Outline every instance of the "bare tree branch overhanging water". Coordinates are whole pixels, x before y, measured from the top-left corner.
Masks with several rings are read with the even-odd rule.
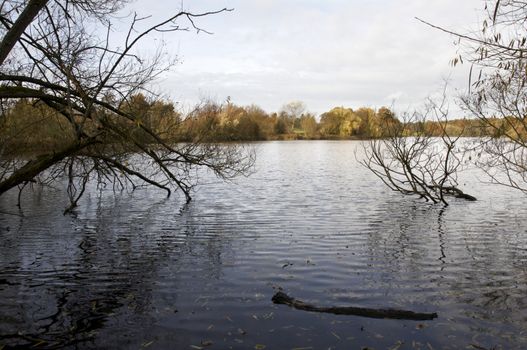
[[[447,131],[448,121],[447,117],[448,113],[445,103],[445,94],[439,104],[430,99],[423,113],[417,112],[409,114],[404,114],[400,120],[394,117],[388,119],[384,118],[381,122],[383,133],[379,139],[373,139],[364,145],[365,156],[361,161],[363,165],[373,172],[389,189],[408,195],[416,195],[434,203],[448,204],[447,197],[452,196],[469,200],[477,200],[472,196],[467,194],[458,188],[457,173],[464,163],[464,152],[460,149],[459,142],[460,136],[450,136]],[[427,121],[432,118],[439,122],[432,124],[440,130],[432,130],[431,125]]]
[[[43,118],[35,121],[42,129],[52,124],[61,131],[53,139],[53,147],[43,147],[37,150],[9,149],[6,140],[1,140],[0,194],[17,187],[21,190],[30,182],[48,183],[66,179],[70,205],[67,210],[73,209],[84,192],[89,179],[119,187],[149,185],[164,189],[169,196],[173,189],[181,190],[188,202],[191,198],[190,192],[195,180],[196,168],[208,168],[224,180],[249,172],[254,159],[252,152],[244,146],[207,143],[197,137],[182,144],[178,138],[181,119],[173,110],[166,113],[158,113],[157,118],[164,119],[162,130],[153,126],[151,113],[137,113],[137,96],[143,96],[146,101],[154,99],[150,88],[160,74],[172,68],[175,62],[166,56],[162,47],[148,57],[140,56],[136,49],[147,38],[160,32],[164,34],[190,30],[205,32],[196,22],[199,18],[231,11],[227,8],[201,13],[179,11],[163,20],[145,27],[146,18],[134,13],[123,43],[114,45],[112,21],[119,10],[126,5],[126,1],[113,0],[31,1],[3,1],[0,7],[0,56],[3,60],[0,75],[0,99],[2,111],[1,128],[10,120],[22,118],[15,110],[26,109],[38,110]],[[21,139],[32,136],[18,129],[16,137]],[[89,28],[86,23],[95,23],[95,29]]]
[[[486,135],[480,141],[476,164],[488,174],[492,182],[527,192],[527,49],[527,5],[524,1],[512,0],[503,1],[493,0],[485,2],[486,18],[482,21],[480,31],[466,34],[447,29],[421,20],[423,23],[445,32],[459,39],[460,54],[451,62],[455,65],[467,62],[471,65],[468,93],[460,97],[461,105],[471,116],[480,119]]]
[[[502,1],[485,1],[486,18],[481,22],[481,30],[467,34],[445,28],[418,18],[424,24],[458,38],[460,53],[451,62],[454,66],[467,62],[471,65],[468,92],[460,97],[460,103],[469,116],[478,119],[482,131],[477,143],[464,150],[460,149],[458,139],[448,132],[447,128],[443,127],[439,143],[443,145],[437,153],[437,140],[433,142],[429,136],[420,132],[409,139],[405,133],[408,123],[403,121],[401,129],[387,128],[387,139],[372,142],[367,149],[368,157],[363,162],[392,189],[407,194],[417,194],[434,202],[445,202],[443,194],[452,191],[454,195],[463,196],[456,187],[454,179],[462,158],[469,152],[474,155],[467,158],[487,174],[493,183],[507,186],[527,193],[527,5],[524,1],[512,0]],[[440,113],[431,119],[446,127],[446,113]],[[414,125],[416,120],[410,120]]]

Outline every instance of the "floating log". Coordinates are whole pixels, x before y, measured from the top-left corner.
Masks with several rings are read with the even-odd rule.
[[[350,315],[373,318],[388,319],[422,320],[432,320],[438,317],[436,313],[419,313],[411,311],[394,309],[379,309],[356,307],[337,307],[333,306],[329,307],[321,307],[308,304],[287,295],[286,293],[279,291],[272,298],[273,303],[287,305],[296,309],[301,310],[315,312],[328,313],[340,315]]]

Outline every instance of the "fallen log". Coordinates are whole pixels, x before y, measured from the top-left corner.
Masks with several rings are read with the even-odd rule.
[[[308,304],[288,296],[286,293],[278,291],[272,298],[273,303],[287,305],[296,309],[301,310],[315,312],[328,313],[340,315],[352,315],[372,318],[391,319],[420,320],[432,320],[438,317],[436,313],[419,313],[411,311],[394,309],[379,309],[356,307],[337,307],[333,306],[329,307],[321,307]]]

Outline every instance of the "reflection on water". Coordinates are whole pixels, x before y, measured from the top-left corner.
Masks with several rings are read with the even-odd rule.
[[[485,348],[521,349],[527,347],[527,229],[523,223],[526,213],[521,194],[479,183],[475,170],[461,175],[467,191],[481,199],[476,202],[455,201],[448,207],[433,206],[386,190],[355,161],[354,151],[360,152],[359,142],[281,142],[258,144],[257,174],[227,185],[203,173],[203,183],[188,206],[153,189],[119,194],[91,189],[74,217],[61,214],[66,201],[63,193],[49,189],[22,197],[23,212],[16,211],[16,193],[0,199],[0,348],[80,348],[219,349],[290,348],[334,349],[373,348],[428,349]],[[440,314],[435,321],[383,320],[309,313],[271,304],[270,298],[279,287],[290,295],[314,304],[399,308]]]

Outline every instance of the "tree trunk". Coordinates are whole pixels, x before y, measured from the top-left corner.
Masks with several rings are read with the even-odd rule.
[[[25,30],[46,4],[49,0],[30,0],[11,28],[10,27],[4,37],[0,43],[0,65],[2,65],[16,43]]]
[[[96,142],[92,139],[86,139],[86,140],[79,142],[73,144],[59,152],[39,156],[34,160],[28,161],[25,165],[18,169],[6,179],[0,183],[0,195],[14,187],[26,182],[31,181],[39,174],[53,165],[67,157],[73,154]]]

